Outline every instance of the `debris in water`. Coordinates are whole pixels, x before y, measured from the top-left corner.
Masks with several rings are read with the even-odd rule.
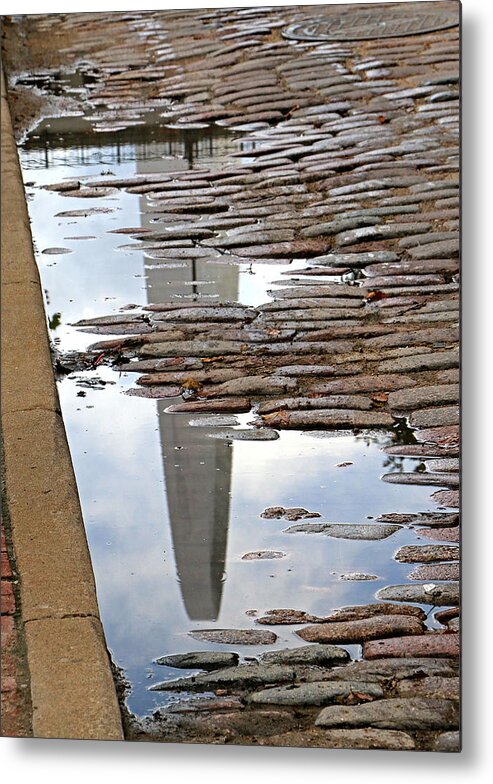
[[[340,577],[341,580],[350,581],[366,581],[380,579],[376,575],[354,572],[350,572],[352,573],[341,574]]]
[[[321,517],[321,514],[317,512],[312,512],[300,507],[286,508],[279,506],[274,507],[268,507],[261,513],[260,517],[267,519],[279,519],[283,518],[291,521],[295,521],[300,519],[315,518]]]
[[[62,247],[49,247],[51,248],[46,248],[40,252],[46,255],[55,255],[68,254],[73,252],[71,249]]]

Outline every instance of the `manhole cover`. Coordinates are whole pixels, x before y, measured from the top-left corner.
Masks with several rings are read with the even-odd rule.
[[[403,3],[401,8],[395,9],[374,8],[370,10],[345,8],[338,13],[334,13],[327,17],[320,17],[309,19],[291,25],[281,32],[285,38],[303,41],[332,41],[365,40],[415,35],[444,29],[459,25],[459,10],[449,9],[428,10],[419,8],[417,3]]]

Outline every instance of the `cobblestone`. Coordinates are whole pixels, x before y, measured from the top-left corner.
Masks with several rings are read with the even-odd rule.
[[[242,130],[241,148],[223,160],[187,170],[122,178],[101,175],[90,184],[75,179],[47,185],[52,194],[82,201],[129,193],[147,201],[157,225],[151,232],[123,226],[114,230],[130,238],[122,253],[142,252],[158,266],[187,264],[285,265],[263,302],[249,308],[237,302],[169,298],[135,314],[134,310],[79,321],[77,328],[111,336],[90,347],[89,358],[118,363],[115,370],[136,374],[132,395],[183,396],[165,410],[170,414],[219,414],[210,424],[232,428],[236,421],[223,415],[256,412],[255,428],[212,433],[221,438],[277,438],[282,429],[386,429],[394,433],[406,423],[415,437],[385,450],[389,458],[426,458],[426,468],[385,475],[385,481],[445,486],[431,497],[437,507],[459,508],[458,479],[459,318],[458,39],[456,28],[411,37],[326,43],[287,41],[280,33],[306,10],[264,8],[257,16],[230,9],[88,15],[71,14],[36,17],[26,42],[37,52],[72,64],[86,51],[91,61],[91,84],[83,99],[91,134],[130,128],[155,111],[170,128],[196,130],[205,125]],[[230,697],[162,711],[145,725],[131,725],[137,737],[362,748],[458,750],[457,665],[457,618],[437,614],[448,627],[431,633],[423,607],[458,605],[458,516],[450,511],[409,515],[390,510],[370,524],[304,522],[286,529],[290,533],[318,533],[345,540],[381,541],[410,525],[415,535],[445,543],[401,546],[395,559],[416,565],[403,585],[388,585],[375,593],[376,601],[315,616],[303,610],[264,610],[258,624],[311,624],[295,631],[311,645],[264,653],[259,663],[239,664],[236,651],[168,655],[157,661],[168,666],[229,667],[151,686],[168,691],[240,691],[242,703]],[[273,631],[257,628],[193,630],[193,638],[221,645],[273,645],[279,640]],[[2,645],[11,646],[16,637],[15,573],[2,544]],[[294,521],[320,513],[274,506],[278,513],[261,516]],[[60,219],[100,215],[113,207],[89,207],[58,212]],[[329,643],[362,643],[365,660],[349,663],[349,653]],[[17,675],[8,672],[1,700],[16,694]],[[364,703],[325,707],[316,720],[312,707],[333,700]],[[16,112],[19,133],[32,121]],[[282,705],[282,710],[258,708],[263,704]],[[377,564],[356,567],[377,571]]]
[[[357,706],[345,707],[333,706],[323,709],[316,721],[316,725],[326,727],[363,727],[367,726],[380,728],[400,730],[445,730],[457,728],[458,722],[458,714],[456,705],[454,701],[434,699],[416,698],[395,698]]]

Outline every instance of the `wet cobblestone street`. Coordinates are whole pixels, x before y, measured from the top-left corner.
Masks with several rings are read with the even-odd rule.
[[[459,6],[454,2],[425,2],[414,15],[410,3],[372,6],[370,15],[347,5],[44,15],[10,18],[5,28],[5,68],[43,290],[61,404],[78,483],[106,638],[115,666],[127,739],[136,740],[459,752],[460,456],[459,406],[460,222]]]

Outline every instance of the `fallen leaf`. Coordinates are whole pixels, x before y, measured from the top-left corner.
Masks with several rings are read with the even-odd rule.
[[[352,693],[351,691],[351,696],[358,699],[360,701],[364,702],[373,700],[373,698],[367,694],[364,694],[360,692],[354,691]]]
[[[270,421],[274,420],[275,422],[279,422],[279,420],[284,424],[289,424],[289,413],[286,411],[280,411],[278,412],[274,412],[270,414],[262,415],[262,420],[263,418],[264,423],[269,424]]]
[[[387,297],[387,296],[384,292],[377,290],[370,290],[365,298],[367,301],[371,302],[378,301]]]

